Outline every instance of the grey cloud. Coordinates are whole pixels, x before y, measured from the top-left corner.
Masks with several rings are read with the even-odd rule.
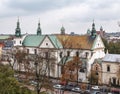
[[[77,4],[81,5],[82,4],[87,5],[89,9],[88,8],[88,13],[84,14],[85,13],[81,14],[77,14],[69,15],[65,18],[61,19],[69,22],[86,22],[92,19],[101,20],[111,20],[116,19],[120,17],[119,10],[120,12],[120,7],[117,7],[119,8],[115,10],[114,7],[115,4],[119,6],[120,4],[120,0],[98,0],[100,1],[96,0],[29,0],[31,1],[27,0],[25,3],[25,0],[10,0],[10,2],[5,3],[6,6],[12,10],[13,8],[13,12],[9,13],[7,13],[7,9],[5,14],[1,14],[0,18],[1,17],[8,16],[14,16],[18,15],[16,16],[32,15],[40,13],[45,13],[43,12],[50,11],[56,9],[58,9],[59,12],[59,8],[63,8],[69,6],[67,7]],[[24,10],[19,12],[18,10]],[[80,8],[79,10],[81,10]],[[18,12],[16,12],[17,10]]]
[[[3,11],[6,13],[2,13],[0,16],[1,17],[15,16],[17,15],[21,16],[24,15],[22,16],[27,15],[32,15],[40,13],[45,13],[43,12],[50,11],[56,9],[63,8],[65,6],[73,5],[73,4],[81,2],[79,3],[83,3],[85,1],[83,0],[11,0],[8,2],[4,2],[4,4],[3,4],[8,10]],[[14,10],[10,13],[8,13],[8,11],[12,11],[10,10]],[[20,12],[18,11],[21,10]]]
[[[24,2],[17,0],[10,0],[12,1],[8,3],[8,6],[14,9],[14,8],[18,9],[22,9],[26,11],[36,12],[37,11],[41,12],[51,10],[49,9],[54,9],[59,8],[72,4],[76,2],[80,2],[81,1],[82,2],[84,0],[65,0],[67,1],[63,0],[33,0],[29,2],[26,2],[22,1]]]
[[[101,21],[110,21],[119,19],[120,15],[119,10],[120,12],[120,8],[119,4],[120,6],[120,1],[118,0],[118,2],[116,2],[113,0],[108,0],[107,2],[107,0],[103,2],[102,0],[98,1],[98,4],[96,0],[96,2],[90,2],[91,0],[87,1],[85,3],[88,7],[88,8],[87,12],[83,13],[84,14],[71,15],[67,18],[65,18],[61,19],[72,23],[80,23],[89,22],[93,20],[93,19]]]

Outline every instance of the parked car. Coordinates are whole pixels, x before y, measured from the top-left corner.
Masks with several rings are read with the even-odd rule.
[[[103,94],[99,91],[91,91],[91,93],[89,94]]]
[[[91,90],[86,90],[85,89],[84,94],[91,94],[90,91]]]
[[[97,90],[101,89],[98,87],[100,86],[93,86],[92,89]]]
[[[74,89],[73,87],[71,91],[76,92],[81,92],[81,91],[80,87],[74,87]]]
[[[58,84],[52,86],[55,88],[58,89],[63,89],[65,86]]]
[[[68,83],[65,87],[65,90],[71,91],[72,89],[73,88],[77,86],[77,85],[72,83]]]

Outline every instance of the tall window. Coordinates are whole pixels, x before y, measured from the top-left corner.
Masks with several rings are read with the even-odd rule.
[[[79,56],[79,52],[77,50],[76,55],[78,58]]]
[[[113,78],[113,84],[116,85],[116,78]]]
[[[60,52],[59,56],[60,56],[61,59],[63,55],[63,52]]]
[[[37,49],[34,49],[34,54],[37,54]]]
[[[70,56],[70,51],[67,51],[67,56]]]
[[[89,53],[87,52],[85,52],[85,57],[87,58]]]
[[[29,53],[29,49],[27,49],[27,53]]]
[[[107,65],[107,72],[110,72],[110,65]]]
[[[22,43],[20,40],[20,45]]]
[[[98,68],[96,65],[96,70],[97,72]]]
[[[49,53],[47,52],[45,52],[45,58],[48,59],[49,57]]]

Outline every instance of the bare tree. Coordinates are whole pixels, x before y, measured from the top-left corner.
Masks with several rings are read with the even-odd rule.
[[[90,82],[90,84],[98,84],[99,80],[99,77],[97,73],[95,73],[97,72],[91,69],[91,73],[89,74],[88,78]]]
[[[61,68],[61,77],[60,79],[65,86],[69,81],[77,81],[78,83],[78,69],[79,69],[77,65],[79,65],[79,59],[80,61],[79,54],[75,56],[71,56],[71,52],[74,50],[79,53],[80,52],[80,48],[81,46],[77,43],[76,42],[74,46],[73,38],[74,36],[65,35],[61,35],[59,36],[58,37],[58,38],[62,45],[62,49],[59,50],[61,51],[59,55],[61,60],[60,61],[59,65]],[[71,61],[68,60],[71,58],[73,58],[73,60]],[[64,94],[64,90],[63,93]]]
[[[54,64],[55,58],[56,57],[52,56],[51,52],[52,54],[53,50],[47,50],[47,52],[45,48],[44,51],[42,48],[42,51],[38,54],[33,55],[31,59],[31,60],[34,64],[34,67],[35,79],[37,82],[37,87],[36,85],[37,93],[38,94],[40,94],[42,88],[45,88],[47,90],[53,90],[53,89],[52,86],[51,88],[52,84],[50,80],[50,72],[54,72]]]

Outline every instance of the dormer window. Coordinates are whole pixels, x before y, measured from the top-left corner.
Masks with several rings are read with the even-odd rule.
[[[48,43],[46,43],[46,46],[48,46]]]

